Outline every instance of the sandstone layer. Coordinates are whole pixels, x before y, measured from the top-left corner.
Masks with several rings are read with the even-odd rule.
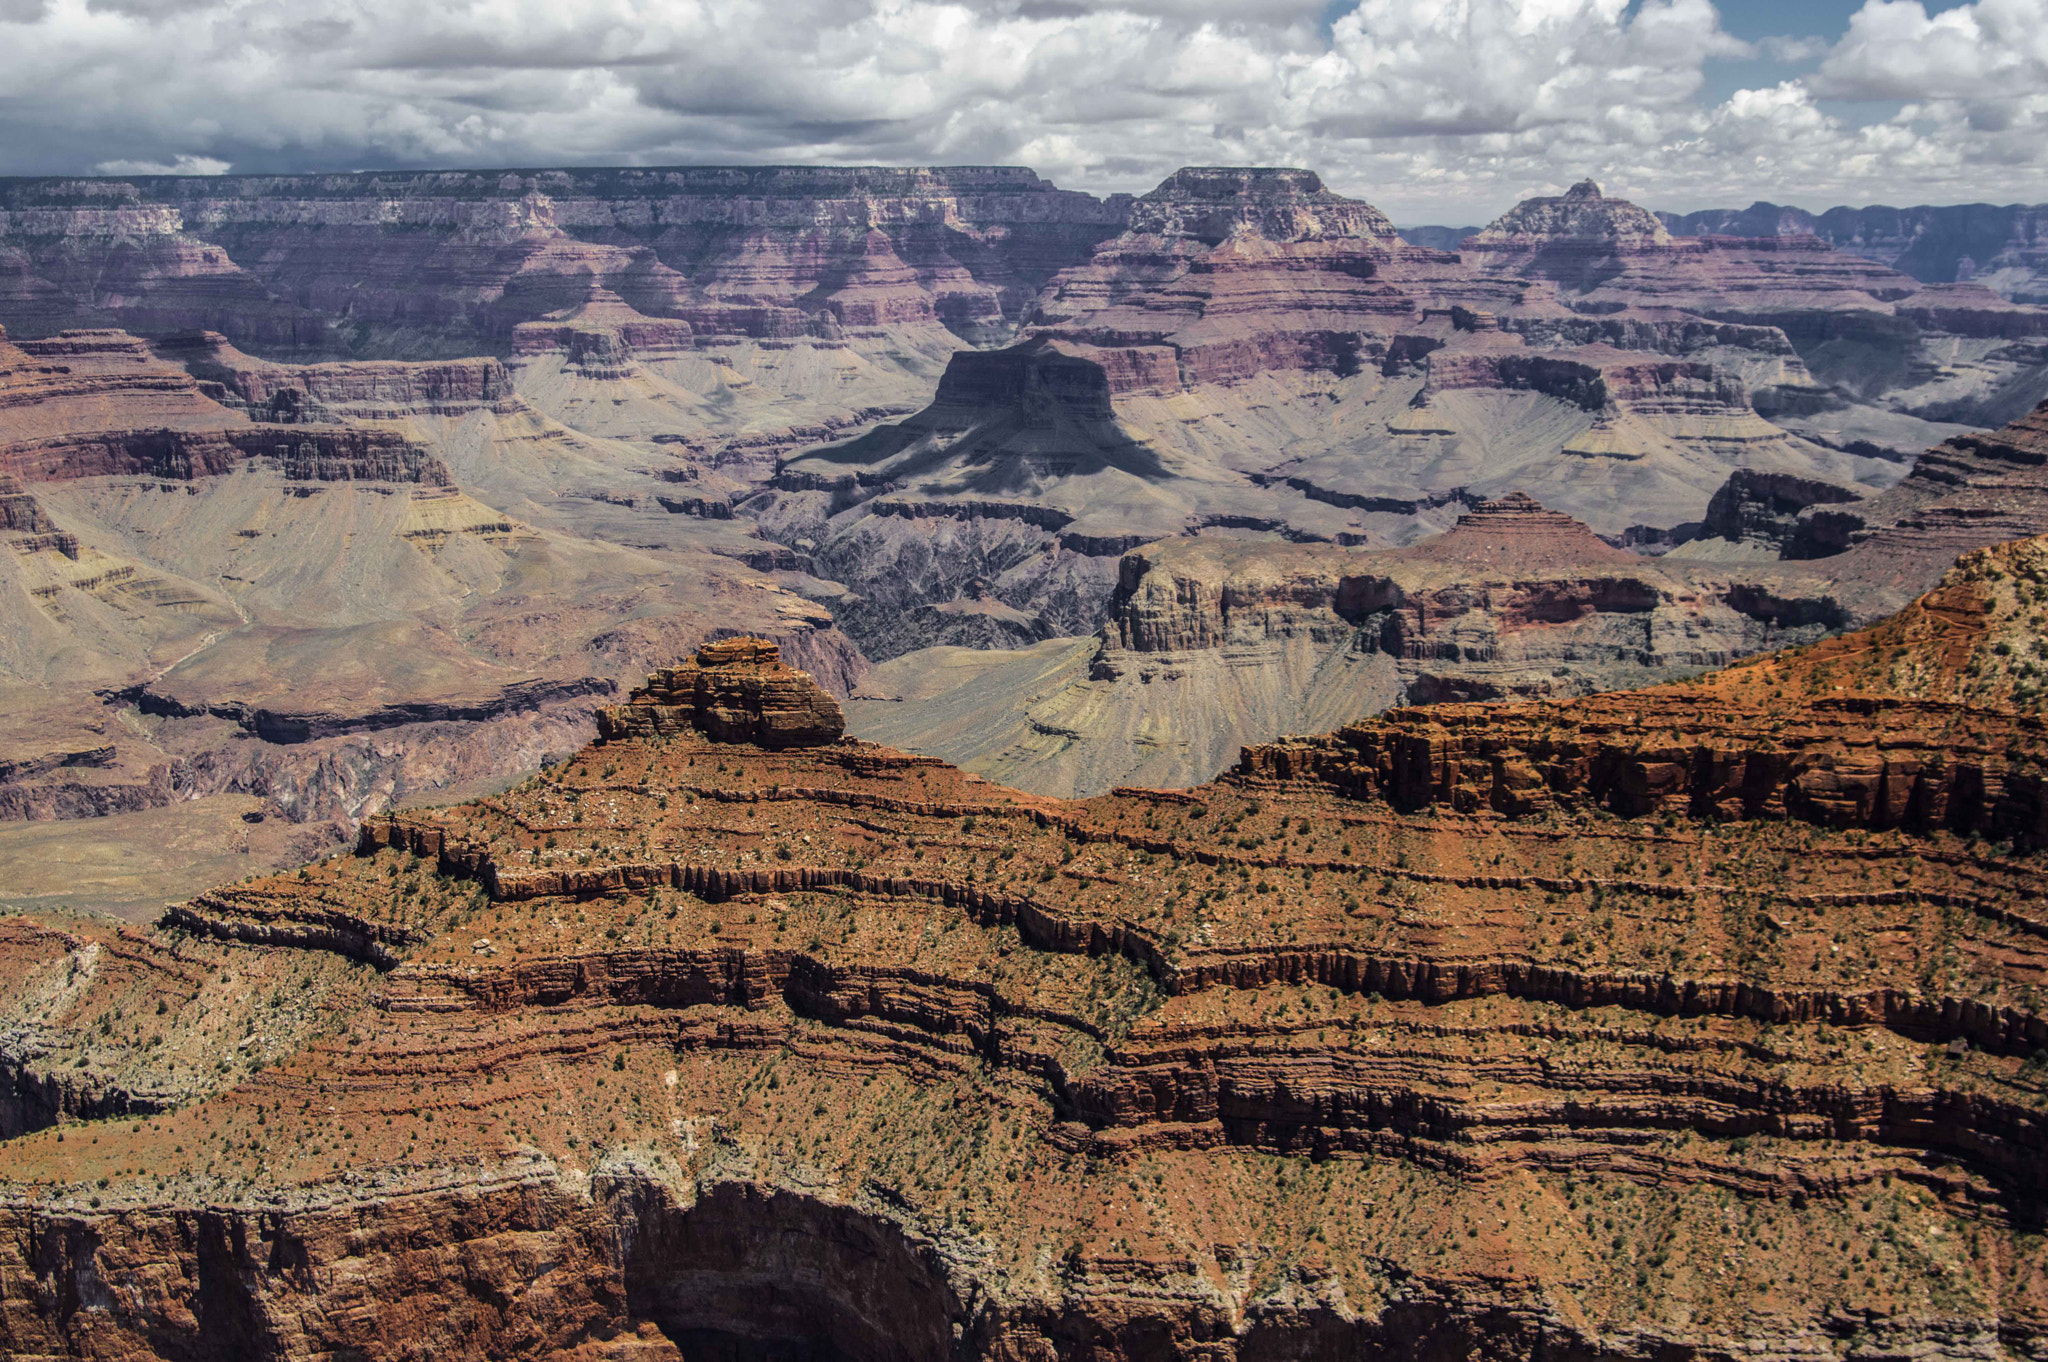
[[[1043,278],[1121,224],[1123,204],[1056,189],[1021,167],[887,168],[735,167],[541,172],[525,175],[461,173],[15,181],[0,204],[0,241],[22,264],[8,321],[24,331],[89,315],[148,332],[207,327],[268,349],[361,347],[460,354],[507,345],[515,325],[581,302],[592,278],[644,312],[678,317],[700,332],[776,337],[833,327],[938,320],[970,333],[1014,315]],[[112,258],[125,266],[121,276],[88,280],[91,263]]]
[[[2035,1356],[2048,1332],[2039,1236],[2048,953],[2039,916],[2043,733],[2034,717],[1933,698],[1833,690],[1839,663],[1811,650],[1686,687],[1536,706],[1454,706],[1247,752],[1239,773],[1190,793],[1128,789],[1081,803],[1020,796],[936,762],[814,732],[780,750],[637,723],[518,788],[456,808],[371,821],[353,854],[198,896],[150,930],[10,925],[0,947],[16,972],[13,1138],[0,1147],[0,1340],[16,1355],[409,1355],[655,1358],[772,1353],[869,1359],[1394,1356]],[[764,646],[731,644],[698,671],[767,671]],[[723,705],[758,725],[783,704],[757,685]]]

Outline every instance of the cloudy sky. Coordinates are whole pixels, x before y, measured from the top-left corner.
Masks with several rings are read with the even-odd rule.
[[[0,0],[0,174],[722,162],[1023,163],[1071,188],[1145,189],[1178,164],[1304,164],[1405,222],[1480,223],[1518,198],[1594,174],[1610,191],[1673,211],[1770,199],[1797,204],[2048,201],[2048,0],[1721,0],[1001,0]]]

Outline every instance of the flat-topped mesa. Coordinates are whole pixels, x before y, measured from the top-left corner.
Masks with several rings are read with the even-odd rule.
[[[1671,235],[1654,213],[1626,200],[1605,197],[1590,178],[1576,184],[1563,196],[1530,198],[1521,202],[1468,241],[1460,249],[1483,251],[1503,245],[1516,249],[1524,248],[1531,239],[1594,242],[1620,247],[1639,246],[1654,247],[1670,245]]]
[[[691,348],[694,338],[693,327],[681,318],[648,316],[639,312],[613,291],[593,283],[588,298],[580,304],[513,327],[513,347],[516,354],[530,355],[556,349],[567,351],[570,360],[587,370],[617,371],[630,355],[669,355]]]
[[[1049,340],[1036,340],[994,351],[962,350],[951,356],[936,393],[935,406],[962,406],[982,413],[990,409],[1032,411],[1055,406],[1080,419],[1114,420],[1110,378],[1101,363],[1066,352]]]
[[[836,701],[805,672],[782,664],[778,645],[755,637],[736,637],[704,644],[689,663],[651,673],[645,686],[634,691],[624,705],[602,709],[597,716],[600,736],[605,742],[673,736],[689,728],[716,742],[748,743],[775,750],[835,743],[844,733],[844,720]]]
[[[1399,240],[1391,221],[1372,205],[1328,191],[1314,172],[1296,168],[1186,168],[1179,170],[1131,205],[1130,233],[1163,237],[1190,237],[1215,245],[1250,227],[1272,242],[1329,238],[1374,238],[1392,242]]]

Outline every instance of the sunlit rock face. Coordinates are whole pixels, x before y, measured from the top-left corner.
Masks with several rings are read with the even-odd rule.
[[[932,760],[773,721],[825,703],[759,639],[727,639],[654,679],[602,739],[539,776],[460,805],[369,820],[351,853],[221,887],[171,907],[156,924],[0,922],[6,1086],[0,1105],[0,1278],[0,1345],[18,1356],[201,1356],[226,1340],[279,1357],[359,1356],[940,1359],[1532,1355],[1652,1359],[1687,1350],[1790,1353],[1866,1319],[1867,1356],[2035,1350],[2048,1319],[2037,1281],[2042,939],[2040,692],[1973,690],[1984,658],[2029,628],[2045,559],[2034,541],[1982,554],[1893,621],[1686,683],[1560,702],[1436,706],[1250,748],[1225,778],[1183,791],[1128,787],[1082,802],[1023,795]],[[1459,529],[1461,561],[1497,545],[1577,555],[1569,522],[1506,497]]]
[[[700,648],[691,662],[652,674],[645,686],[634,691],[625,705],[600,712],[599,731],[606,739],[674,734],[686,726],[718,742],[748,742],[772,749],[830,743],[840,738],[845,726],[837,704],[807,673],[782,665],[778,646],[765,640],[743,637],[715,641]]]

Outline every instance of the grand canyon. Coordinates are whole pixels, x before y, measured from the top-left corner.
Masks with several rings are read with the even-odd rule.
[[[1143,193],[1087,194],[1018,167],[718,167],[0,179],[0,1353],[27,1358],[1076,1359],[2016,1359],[2048,1357],[2048,400],[2048,302],[2034,208],[1656,211],[1582,180],[1469,228],[1406,227],[1301,167],[1183,167]]]

